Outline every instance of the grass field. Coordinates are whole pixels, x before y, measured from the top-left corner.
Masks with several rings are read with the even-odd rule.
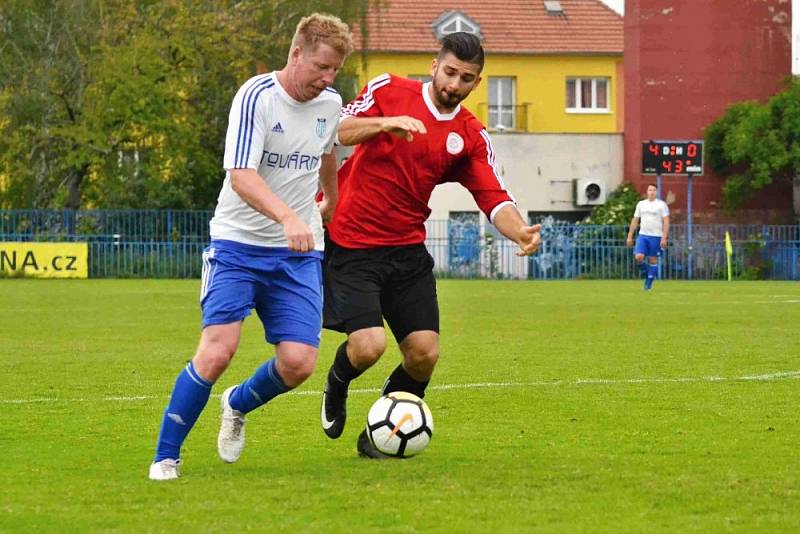
[[[255,317],[246,320],[242,346],[185,445],[181,480],[165,483],[149,482],[147,476],[162,411],[177,373],[193,352],[199,334],[198,281],[120,280],[58,281],[0,279],[0,531],[156,531],[451,532],[800,531],[800,283],[657,282],[653,293],[642,293],[639,282],[525,282],[441,281],[442,345],[440,362],[427,396],[437,428],[428,451],[410,460],[377,462],[357,458],[353,445],[367,410],[400,354],[392,347],[378,365],[355,382],[349,405],[350,420],[341,440],[327,440],[318,424],[322,380],[341,336],[325,332],[317,373],[302,387],[249,416],[247,448],[238,464],[224,465],[216,456],[219,392],[249,375],[271,353]]]

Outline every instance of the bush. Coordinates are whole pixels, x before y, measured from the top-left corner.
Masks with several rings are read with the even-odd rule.
[[[582,224],[615,225],[628,224],[635,210],[636,205],[641,198],[639,194],[631,183],[625,182],[610,194],[605,204],[596,206],[592,211],[582,222]]]

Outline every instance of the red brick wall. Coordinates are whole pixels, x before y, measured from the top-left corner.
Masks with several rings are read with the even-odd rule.
[[[652,139],[703,139],[705,127],[723,113],[729,104],[743,100],[765,101],[781,89],[783,80],[791,74],[791,3],[783,0],[627,0],[625,18],[625,177],[644,193],[647,183],[654,182],[655,176],[641,176],[641,142]],[[771,187],[747,204],[746,209],[736,216],[740,221],[755,222],[761,218],[789,222],[793,220],[791,185]],[[707,164],[705,175],[693,178],[693,210],[700,219],[725,219],[731,216],[719,212],[722,180],[713,174]],[[671,206],[678,216],[686,210],[686,178],[670,176],[663,178],[664,195],[675,199]]]

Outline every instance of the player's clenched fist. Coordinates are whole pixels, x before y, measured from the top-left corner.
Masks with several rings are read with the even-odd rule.
[[[284,219],[282,222],[289,249],[294,251],[307,252],[314,249],[314,241],[313,234],[309,226],[294,213]]]

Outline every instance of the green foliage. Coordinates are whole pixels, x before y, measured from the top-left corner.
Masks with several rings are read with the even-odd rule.
[[[641,198],[639,194],[630,182],[623,183],[608,196],[605,204],[595,206],[591,212],[582,222],[582,224],[613,225],[621,225],[629,223],[634,212],[636,205]]]
[[[729,107],[723,116],[706,128],[706,155],[708,163],[715,172],[725,177],[723,189],[725,207],[732,208],[740,207],[753,194],[774,182],[790,182],[800,170],[800,83],[791,79],[786,90],[773,97],[764,105],[753,102],[740,102]]]
[[[743,249],[744,256],[743,261],[743,269],[739,274],[738,278],[744,280],[764,280],[768,279],[774,263],[765,256],[765,242],[756,236],[751,236],[748,241],[744,244]]]
[[[215,2],[186,0],[143,1],[119,0],[3,0],[0,9],[0,208],[212,208],[223,174],[221,162],[230,103],[239,86],[258,71],[280,69],[283,65],[299,18],[316,10],[334,13],[351,23],[363,16],[368,1],[322,0],[223,0]],[[353,95],[352,78],[343,77],[343,96]]]

